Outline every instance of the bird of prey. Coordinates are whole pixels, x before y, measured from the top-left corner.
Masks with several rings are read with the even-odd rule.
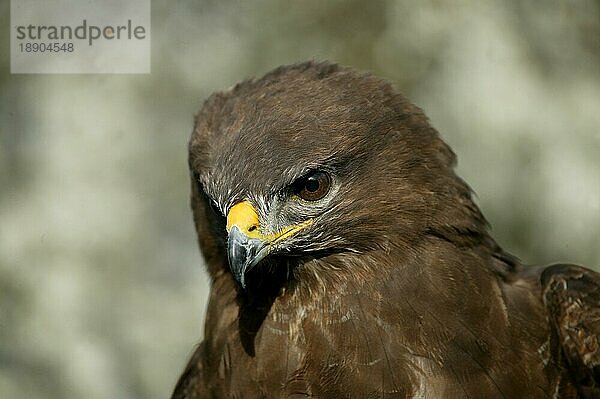
[[[279,67],[258,79],[251,79],[209,97],[197,115],[189,147],[189,163],[192,186],[191,202],[198,240],[212,281],[203,339],[175,387],[174,398],[600,398],[600,274],[576,265],[526,266],[505,251],[490,236],[486,222],[466,183],[455,174],[456,157],[421,111],[384,80],[330,63],[309,62]]]

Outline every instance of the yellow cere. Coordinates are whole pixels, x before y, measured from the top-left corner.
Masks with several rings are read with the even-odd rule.
[[[271,243],[275,243],[290,237],[299,231],[312,224],[312,220],[310,219],[295,225],[283,229],[275,233],[265,234],[261,232],[258,214],[252,204],[248,201],[242,201],[231,208],[227,216],[227,231],[229,232],[233,226],[237,226],[243,234],[250,238],[260,239]]]

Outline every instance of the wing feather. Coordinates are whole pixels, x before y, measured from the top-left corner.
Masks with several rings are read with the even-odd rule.
[[[544,303],[547,308],[550,322],[554,327],[571,374],[583,398],[600,396],[600,274],[580,266],[559,264],[550,266],[544,270],[541,276]]]

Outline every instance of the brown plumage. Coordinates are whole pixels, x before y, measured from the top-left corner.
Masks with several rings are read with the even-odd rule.
[[[175,388],[174,398],[599,398],[600,276],[578,266],[525,267],[498,246],[488,233],[485,219],[472,199],[469,187],[454,174],[455,155],[429,124],[424,114],[383,80],[331,64],[311,62],[278,68],[258,80],[248,80],[209,98],[197,116],[189,148],[193,212],[200,245],[212,282],[203,339]]]

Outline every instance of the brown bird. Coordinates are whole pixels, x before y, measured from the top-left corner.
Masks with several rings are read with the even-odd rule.
[[[211,95],[198,114],[189,146],[189,163],[192,180],[192,206],[199,242],[212,282],[203,338],[174,390],[173,398],[600,398],[600,275],[582,267],[561,264],[548,267],[524,266],[495,243],[467,185],[454,173],[455,156],[420,110],[381,79],[327,63],[309,62],[277,68],[260,79],[245,81],[224,92]]]

